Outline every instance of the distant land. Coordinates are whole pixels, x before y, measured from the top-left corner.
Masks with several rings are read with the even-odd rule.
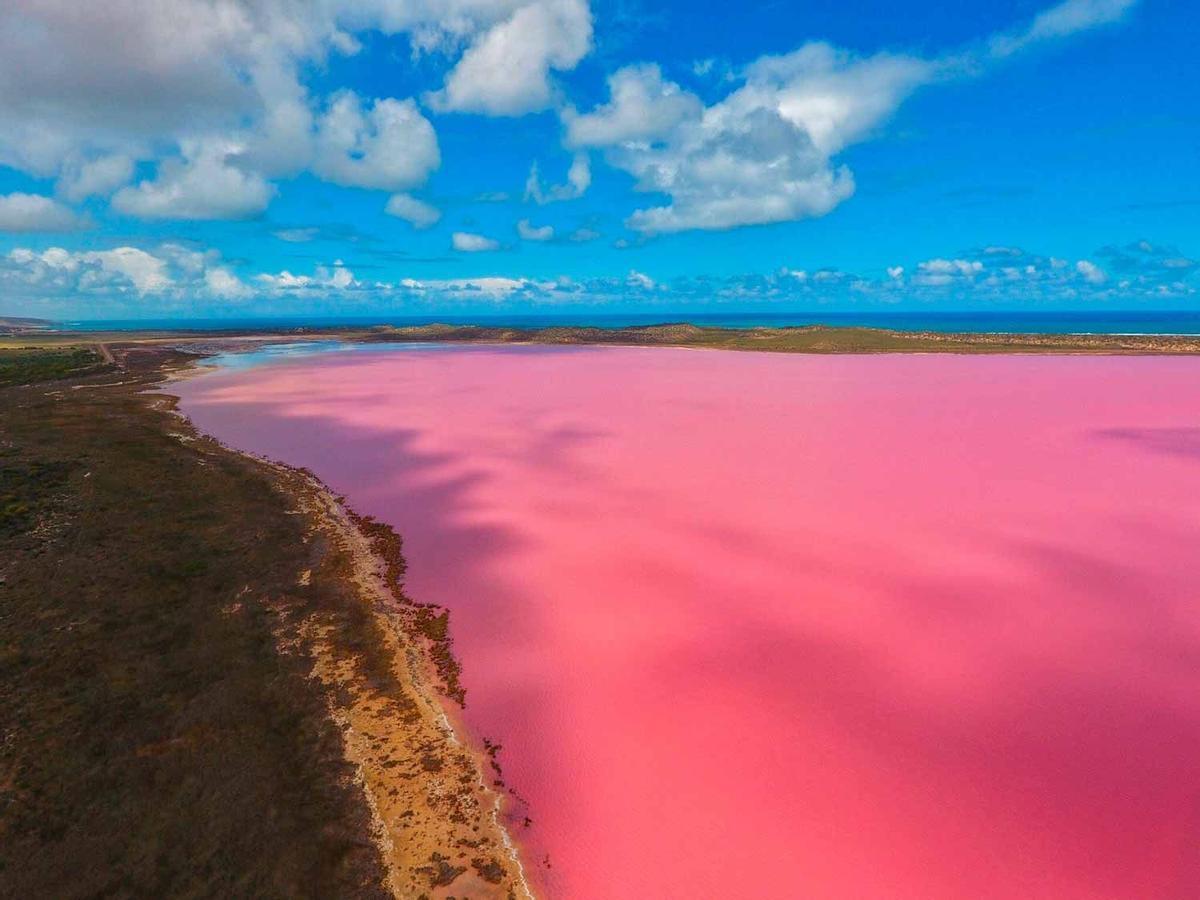
[[[52,324],[56,329],[74,331],[221,331],[362,328],[377,326],[407,327],[440,324],[523,329],[574,327],[613,329],[683,322],[702,327],[738,329],[815,326],[873,328],[899,331],[966,332],[1036,334],[1200,334],[1200,310],[1097,308],[1053,311],[1037,309],[1015,310],[876,309],[853,311],[837,311],[817,309],[790,311],[769,310],[733,312],[663,311],[630,313],[562,311],[547,313],[489,313],[425,315],[323,316],[265,316],[234,318],[175,318],[75,320]]]
[[[0,316],[0,334],[9,334],[43,330],[50,328],[56,324],[50,320],[28,317],[22,317]]]
[[[186,352],[204,355],[288,341],[338,341],[350,343],[507,343],[652,346],[795,353],[1001,353],[1184,354],[1200,353],[1200,335],[949,332],[825,326],[724,328],[681,323],[609,328],[574,326],[530,328],[439,323],[400,327],[383,325],[365,328],[301,326],[289,329],[232,329],[225,331],[156,330],[152,331],[28,331],[0,341],[0,347],[92,347],[109,362],[112,348],[166,346]]]

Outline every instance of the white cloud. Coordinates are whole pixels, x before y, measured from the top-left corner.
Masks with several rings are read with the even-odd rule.
[[[822,216],[853,194],[856,185],[848,168],[832,163],[832,157],[849,144],[861,140],[886,119],[912,90],[934,77],[936,66],[920,59],[884,54],[861,58],[816,42],[787,55],[761,58],[744,71],[744,84],[710,108],[682,100],[682,90],[651,73],[638,76],[639,88],[620,86],[632,111],[626,120],[616,90],[610,103],[589,119],[597,140],[604,132],[600,124],[612,124],[610,136],[615,138],[632,127],[616,128],[617,121],[645,121],[645,135],[657,137],[658,143],[629,140],[611,147],[606,159],[635,176],[639,190],[668,194],[669,205],[635,211],[626,224],[637,231],[657,233],[694,229],[719,229]],[[655,117],[644,114],[651,91],[674,100],[665,114]]]
[[[452,237],[452,248],[461,252],[483,252],[497,250],[500,246],[498,241],[481,235],[463,232],[453,232]]]
[[[245,298],[253,294],[253,290],[228,269],[223,267],[208,268],[204,275],[205,284],[209,292],[214,296],[226,299],[240,299]]]
[[[256,276],[255,280],[266,289],[273,292],[312,291],[323,293],[334,291],[357,290],[364,286],[355,278],[353,273],[341,261],[336,259],[332,267],[320,265],[316,266],[313,275],[297,275],[285,270],[275,274],[263,273]]]
[[[302,65],[323,62],[331,53],[354,54],[361,47],[353,35],[372,31],[409,34],[420,47],[451,52],[484,36],[531,0],[321,0],[307,3],[282,0],[123,0],[107,3],[73,3],[60,0],[10,0],[0,6],[0,113],[12,127],[0,129],[0,159],[19,159],[49,175],[57,168],[63,151],[78,151],[83,144],[123,145],[231,129],[249,118],[263,136],[273,138],[273,151],[307,130],[307,95],[298,72]]]
[[[16,192],[6,195],[0,195],[0,232],[60,232],[77,230],[88,226],[87,221],[62,204],[46,196]]]
[[[704,106],[698,98],[683,90],[676,84],[663,80],[660,68],[652,63],[621,68],[607,79],[611,100],[583,116],[572,110],[565,111],[563,117],[566,128],[565,144],[572,147],[605,147],[629,141],[649,141],[668,134],[684,120],[698,118]]]
[[[439,294],[460,297],[483,295],[494,298],[505,297],[517,292],[552,289],[554,283],[538,282],[531,279],[500,276],[482,276],[484,277],[457,279],[434,279],[428,280],[406,279],[400,283],[400,287],[406,290],[418,292],[435,292]]]
[[[918,263],[917,271],[912,280],[914,284],[929,286],[938,286],[951,284],[963,280],[973,279],[985,269],[983,263],[978,260],[936,258]]]
[[[824,215],[854,192],[854,180],[847,167],[831,167],[804,130],[781,116],[777,110],[762,107],[749,110],[710,109],[701,121],[682,126],[664,147],[620,147],[610,153],[610,160],[636,177],[638,190],[667,194],[672,199],[669,205],[637,210],[626,222],[631,229],[652,234],[694,229],[720,229]]]
[[[998,35],[991,40],[990,49],[997,56],[1006,56],[1037,42],[1070,36],[1084,31],[1118,22],[1137,4],[1138,0],[1067,0],[1038,14],[1026,29],[1012,33]]]
[[[304,227],[300,228],[291,228],[275,230],[272,233],[275,237],[286,242],[293,243],[305,243],[314,240],[320,233],[318,228],[314,227]]]
[[[447,78],[443,89],[426,96],[430,105],[441,111],[475,112],[503,116],[518,115],[547,108],[552,100],[551,70],[566,71],[574,68],[591,49],[592,19],[586,0],[536,0],[518,8],[506,19],[488,29],[468,48]]]
[[[128,285],[141,295],[161,291],[173,284],[166,260],[138,248],[125,246],[103,251],[74,252],[55,247],[40,254],[24,248],[14,249],[7,257],[9,263],[17,265],[28,284],[61,283],[65,289],[86,291],[92,289],[109,287],[116,283]],[[63,281],[63,276],[69,276],[70,282]]]
[[[374,102],[369,112],[364,113],[359,99],[352,91],[337,93],[318,123],[313,171],[319,176],[338,185],[396,191],[419,185],[440,163],[438,144],[432,125],[420,112],[412,100],[381,99]]]
[[[539,242],[543,242],[551,240],[554,236],[554,228],[549,225],[538,227],[533,226],[528,219],[522,219],[517,224],[517,230],[520,237],[524,240]]]
[[[588,113],[565,112],[565,145],[604,147],[607,162],[635,176],[637,190],[667,195],[667,204],[636,210],[626,221],[629,228],[648,234],[695,229],[722,229],[826,215],[855,192],[854,175],[835,159],[845,148],[870,138],[915,90],[936,81],[979,74],[988,62],[1033,42],[1059,37],[1116,20],[1135,0],[1070,0],[1041,14],[1019,37],[993,37],[988,55],[970,51],[930,58],[885,52],[864,57],[813,41],[788,54],[764,56],[741,70],[736,89],[707,107],[651,66],[625,67],[610,78],[610,100]]]
[[[126,245],[99,251],[73,251],[55,246],[41,252],[19,247],[0,259],[0,288],[9,296],[27,300],[53,298],[70,302],[95,299],[153,298],[156,303],[186,303],[203,296],[228,301],[241,300],[254,296],[254,291],[227,266],[215,250],[196,250],[176,244],[167,243],[148,249]]]
[[[428,228],[437,223],[441,217],[441,212],[431,205],[407,194],[394,194],[389,199],[384,210],[388,214],[406,220],[416,228],[421,229]]]
[[[958,310],[965,303],[977,308],[1096,302],[1147,303],[1192,299],[1200,294],[1200,265],[1180,266],[1174,261],[1189,259],[1176,249],[1142,243],[1100,248],[1092,257],[1104,262],[1104,269],[1087,259],[1073,264],[1010,247],[1004,255],[985,252],[925,260],[908,267],[896,266],[872,279],[833,269],[799,270],[784,268],[768,274],[680,278],[661,282],[635,269],[620,277],[538,280],[510,274],[470,278],[363,282],[341,260],[314,268],[311,275],[286,271],[240,278],[217,252],[172,243],[144,249],[129,245],[101,251],[71,251],[56,246],[42,251],[19,247],[0,257],[0,295],[28,310],[36,300],[76,316],[82,303],[91,311],[125,309],[150,297],[159,308],[190,309],[242,303],[253,297],[257,307],[296,310],[326,303],[412,301],[435,306],[442,301],[535,304],[601,304],[627,301],[634,293],[649,308],[689,310],[730,302],[781,303],[796,308],[832,303],[943,303]],[[308,307],[297,306],[297,298],[312,298]]]
[[[92,196],[107,196],[130,180],[133,174],[133,161],[129,156],[122,154],[112,154],[84,162],[72,160],[64,164],[57,186],[58,193],[71,202],[78,202]]]
[[[1076,264],[1075,269],[1085,280],[1092,284],[1103,284],[1107,279],[1107,275],[1100,267],[1088,260],[1079,260]]]
[[[786,120],[806,132],[817,149],[827,157],[864,138],[889,117],[912,91],[936,77],[940,64],[915,57],[882,53],[866,57],[859,57],[824,43],[810,43],[789,54],[763,57],[747,68],[745,86],[726,101],[726,106],[740,109],[773,108]]]
[[[635,270],[631,270],[628,275],[626,281],[627,285],[634,288],[645,290],[653,290],[658,286],[654,279],[643,273]]]
[[[369,105],[336,93],[332,99],[311,93],[326,79],[307,77],[333,55],[358,53],[366,33],[407,34],[415,54],[443,54],[450,69],[440,90],[426,95],[436,109],[510,116],[566,104],[555,75],[575,68],[593,45],[589,0],[121,0],[109,3],[71,3],[64,0],[10,0],[0,4],[0,164],[58,182],[58,195],[71,201],[110,194],[130,179],[134,163],[157,163],[158,178],[117,192],[124,212],[161,218],[241,218],[261,212],[274,196],[270,181],[310,171],[339,184],[401,193],[417,186],[439,163],[433,128],[411,100],[381,100]],[[882,53],[860,57],[817,43],[734,70],[723,63],[696,68],[729,93],[706,106],[651,65],[627,66],[611,75],[609,100],[587,113],[563,112],[565,145],[602,147],[609,162],[634,175],[640,188],[667,196],[630,217],[630,226],[648,233],[693,228],[722,228],[822,215],[854,193],[853,176],[836,158],[842,150],[873,135],[913,90],[937,80],[974,75],[1017,51],[1120,21],[1137,0],[1066,0],[1016,27],[944,56]],[[581,195],[591,180],[586,158],[575,162],[569,182],[544,189],[536,179],[529,198],[543,202]],[[223,149],[198,157],[196,145]]]
[[[591,184],[591,171],[589,158],[586,153],[576,153],[568,170],[566,183],[547,186],[542,185],[538,161],[533,161],[525,186],[524,199],[542,205],[549,203],[575,199],[583,195]]]
[[[332,55],[358,53],[361,33],[408,34],[417,53],[442,52],[454,60],[467,48],[447,84],[447,96],[491,110],[514,112],[550,101],[550,72],[571,68],[590,47],[591,19],[586,0],[326,0],[306,4],[289,0],[125,0],[104,4],[35,0],[11,0],[0,5],[0,163],[40,177],[59,177],[59,193],[71,200],[110,193],[129,179],[132,161],[166,162],[160,185],[123,193],[127,211],[159,217],[241,217],[270,199],[269,180],[296,175],[318,164],[321,176],[345,184],[395,191],[415,186],[438,162],[432,129],[410,101],[384,100],[367,110],[309,95],[306,72]],[[219,173],[226,195],[233,186],[249,197],[233,203],[193,199],[200,187],[181,183],[189,161],[186,142],[237,147],[224,163],[246,177],[235,187],[229,172]]]
[[[572,242],[581,243],[589,242],[600,238],[601,234],[597,231],[591,228],[585,227],[581,227],[570,234],[569,238]]]
[[[167,160],[160,164],[156,178],[123,188],[113,196],[113,206],[121,212],[141,218],[199,220],[252,218],[264,211],[276,190],[258,174],[240,169],[235,162],[239,147],[214,141],[185,141],[182,145],[182,158]]]
[[[88,262],[98,262],[103,272],[122,276],[132,283],[140,295],[160,291],[172,285],[173,281],[167,273],[167,265],[164,260],[138,248],[123,246],[111,250],[85,253],[81,258]]]
[[[919,271],[935,274],[955,274],[969,276],[977,274],[983,270],[983,264],[980,260],[948,259],[938,258],[918,263]]]

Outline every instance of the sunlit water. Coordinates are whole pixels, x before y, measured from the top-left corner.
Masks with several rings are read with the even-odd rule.
[[[563,898],[916,898],[1045,897],[1184,898],[1200,895],[1200,361],[1192,359],[909,356],[822,357],[660,349],[470,347],[359,351],[271,361],[174,385],[197,425],[236,446],[310,467],[359,509],[392,523],[404,536],[413,597],[447,605],[468,691],[467,723],[500,744],[505,780],[526,802],[511,804],[515,832],[543,894]]]

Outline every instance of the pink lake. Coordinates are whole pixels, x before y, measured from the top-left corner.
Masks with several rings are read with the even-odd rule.
[[[1189,898],[1200,896],[1200,359],[1115,357],[801,356],[661,349],[465,347],[353,351],[296,357],[174,385],[197,425],[234,446],[311,468],[357,509],[392,523],[404,537],[412,596],[449,606],[456,649],[465,667],[468,728],[501,744],[505,781],[521,795],[513,828],[540,894],[556,898]]]

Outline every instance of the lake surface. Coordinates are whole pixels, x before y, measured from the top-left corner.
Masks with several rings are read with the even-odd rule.
[[[172,385],[196,424],[233,445],[311,468],[357,509],[390,522],[404,536],[412,596],[449,606],[456,649],[464,665],[469,728],[501,744],[504,778],[523,800],[512,804],[513,830],[542,894],[562,898],[1187,898],[1200,892],[1200,359],[1117,357],[807,356],[635,348],[458,346],[286,356]]]

